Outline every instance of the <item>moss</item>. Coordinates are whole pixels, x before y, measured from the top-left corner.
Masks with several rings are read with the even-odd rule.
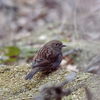
[[[10,69],[9,67],[3,67],[0,69],[0,73],[3,73],[11,70]]]
[[[2,98],[13,99],[11,100],[17,99],[28,98],[32,98],[38,94],[38,90],[40,86],[46,84],[46,83],[49,84],[54,84],[56,85],[66,80],[66,76],[71,72],[69,71],[67,71],[63,69],[64,70],[58,69],[58,70],[47,75],[46,75],[41,72],[39,72],[36,74],[34,76],[31,80],[26,80],[24,79],[27,74],[31,69],[29,69],[30,67],[31,66],[27,64],[27,65],[14,66],[10,67],[8,66],[1,68],[0,73],[1,71],[0,76],[0,94]],[[78,88],[79,84],[81,84],[88,79],[91,75],[92,74],[82,73],[78,73],[76,80],[71,82],[68,84],[64,86],[64,89],[68,88],[72,88],[74,89]],[[84,91],[81,89],[80,91],[80,89],[76,91],[72,96],[73,96],[77,95],[76,96],[80,95],[81,91]],[[84,93],[83,94],[84,96]]]
[[[78,90],[74,92],[70,95],[66,97],[65,95],[62,99],[63,100],[86,100],[86,93],[84,88],[79,88]]]

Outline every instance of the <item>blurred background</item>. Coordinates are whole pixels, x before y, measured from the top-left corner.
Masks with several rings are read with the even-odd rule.
[[[50,40],[54,39],[58,39],[65,43],[72,45],[73,49],[77,45],[73,46],[76,43],[78,46],[83,47],[83,43],[87,44],[88,43],[90,45],[83,48],[90,48],[89,50],[96,49],[96,53],[95,54],[91,56],[90,54],[90,58],[99,53],[98,49],[100,45],[100,23],[100,0],[0,0],[0,64],[16,64],[14,63],[24,64],[31,61],[34,55],[39,49],[42,45]],[[92,52],[93,54],[95,50]]]

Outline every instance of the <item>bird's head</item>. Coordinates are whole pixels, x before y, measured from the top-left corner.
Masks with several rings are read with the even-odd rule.
[[[66,45],[62,44],[62,42],[58,40],[53,40],[49,42],[45,45],[48,46],[50,48],[52,48],[57,51],[60,52],[61,52],[62,48],[62,47],[66,47]]]

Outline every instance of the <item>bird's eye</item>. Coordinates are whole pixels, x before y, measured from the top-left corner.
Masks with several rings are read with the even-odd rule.
[[[55,45],[57,46],[59,44],[56,43]]]

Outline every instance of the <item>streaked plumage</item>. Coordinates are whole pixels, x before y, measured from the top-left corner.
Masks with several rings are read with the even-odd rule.
[[[58,67],[62,60],[62,47],[65,47],[65,45],[61,44],[63,43],[58,40],[53,40],[47,43],[38,51],[36,55],[33,59],[32,66],[31,65],[32,71],[24,78],[27,79],[31,79],[35,73],[36,73],[41,70],[47,70]]]

